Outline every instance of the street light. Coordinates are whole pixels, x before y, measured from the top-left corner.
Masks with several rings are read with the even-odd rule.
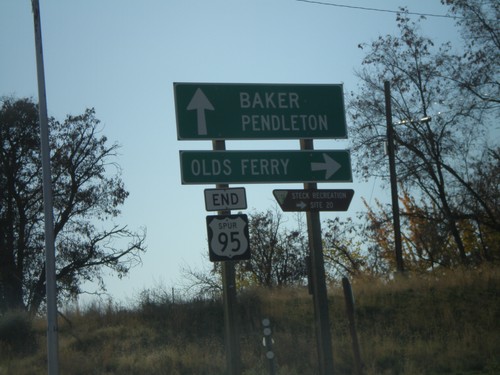
[[[432,117],[430,116],[426,116],[418,120],[403,120],[392,124],[395,125],[401,125],[419,123],[426,123],[431,121],[432,119]]]

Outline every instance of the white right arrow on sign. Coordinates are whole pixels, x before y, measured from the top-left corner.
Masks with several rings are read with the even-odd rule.
[[[324,162],[312,162],[311,165],[311,170],[314,171],[325,170],[325,178],[328,179],[336,173],[341,167],[342,166],[328,155],[324,153],[322,154],[323,156]]]
[[[307,204],[305,202],[301,201],[300,202],[296,204],[296,207],[302,210],[304,210],[307,206]]]

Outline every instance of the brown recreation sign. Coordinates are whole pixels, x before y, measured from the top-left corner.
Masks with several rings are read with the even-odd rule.
[[[322,189],[320,190],[312,189],[294,190],[273,190],[273,194],[283,211],[347,211],[354,194],[354,190],[350,189],[334,189],[330,190]]]

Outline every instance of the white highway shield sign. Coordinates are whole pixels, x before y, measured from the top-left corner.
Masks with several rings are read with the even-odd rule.
[[[213,262],[217,261],[240,260],[245,260],[250,259],[248,223],[248,215],[240,214],[238,215],[215,215],[206,217],[210,260]]]

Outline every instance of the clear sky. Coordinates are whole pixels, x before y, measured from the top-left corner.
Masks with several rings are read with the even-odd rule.
[[[133,268],[127,278],[106,277],[109,295],[116,301],[126,301],[145,289],[162,285],[167,289],[180,283],[180,269],[187,266],[198,268],[209,266],[205,216],[211,213],[205,211],[203,190],[214,185],[181,185],[179,150],[210,150],[211,141],[177,141],[173,91],[173,82],[343,84],[345,92],[355,91],[357,83],[354,70],[360,67],[363,52],[356,47],[363,42],[368,43],[380,36],[397,32],[394,13],[347,8],[290,0],[149,0],[145,1],[111,0],[62,1],[40,0],[48,109],[50,115],[63,120],[67,114],[78,114],[93,106],[109,140],[121,144],[118,162],[123,169],[123,179],[130,194],[116,223],[129,225],[130,229],[147,227],[147,250],[141,267]],[[30,96],[38,100],[32,11],[30,0],[0,0],[0,95]],[[406,5],[410,11],[444,15],[448,9],[437,0],[324,0],[330,3],[390,10]],[[353,184],[319,184],[320,188],[353,188],[355,194],[350,210],[343,215],[353,215],[364,208],[360,199],[389,201],[389,191],[380,188],[380,181],[364,182],[355,176]],[[275,207],[272,189],[301,189],[301,184],[242,184],[246,189],[249,213]],[[422,25],[423,33],[439,42],[456,41],[458,32],[450,18],[429,17]],[[299,149],[298,141],[226,141],[227,150],[257,149],[264,150]],[[329,141],[315,142],[317,149],[347,149],[347,141]],[[321,214],[324,220],[334,214]],[[284,216],[294,221],[293,213]]]

